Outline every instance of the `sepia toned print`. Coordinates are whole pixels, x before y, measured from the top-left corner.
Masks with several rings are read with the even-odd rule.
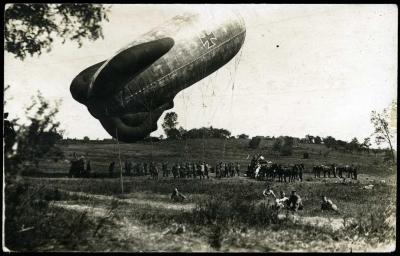
[[[397,6],[393,5],[192,4],[42,4],[5,4],[4,98],[2,250],[21,252],[265,252],[392,252],[396,249],[397,129]]]

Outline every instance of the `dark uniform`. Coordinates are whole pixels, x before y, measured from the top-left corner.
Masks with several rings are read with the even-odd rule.
[[[330,210],[338,212],[338,207],[334,204],[333,203],[330,199],[329,201],[326,196],[324,196],[322,197],[321,210]]]
[[[240,164],[238,163],[236,163],[236,172],[237,176],[240,176]]]
[[[300,164],[299,167],[300,167],[299,170],[299,178],[302,183],[303,180],[303,174],[304,168],[304,164]]]
[[[174,188],[173,192],[172,193],[170,198],[172,198],[170,199],[176,202],[181,202],[187,198],[176,189],[178,188]]]
[[[130,176],[131,174],[131,164],[129,160],[126,160],[125,163],[125,175]]]
[[[7,121],[8,113],[4,113],[3,115],[4,129],[4,149],[6,154],[10,154],[15,141],[16,133],[14,129],[13,125],[8,119]]]
[[[86,173],[87,177],[90,177],[91,173],[91,165],[90,160],[87,160],[86,167]]]
[[[113,176],[115,164],[114,160],[113,162],[110,163],[108,171],[109,173],[109,177],[112,178]]]
[[[295,211],[304,209],[303,208],[303,204],[301,198],[296,192],[297,191],[292,191],[292,194],[290,196],[288,201],[287,202],[290,210]]]

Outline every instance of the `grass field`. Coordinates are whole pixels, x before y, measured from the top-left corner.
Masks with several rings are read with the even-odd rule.
[[[258,149],[251,149],[248,147],[249,139],[230,139],[226,140],[220,139],[191,139],[186,141],[163,141],[151,143],[151,142],[127,144],[120,143],[121,160],[129,159],[134,162],[143,162],[154,161],[160,163],[167,160],[169,163],[193,161],[205,161],[210,164],[215,165],[218,161],[233,162],[239,162],[243,171],[245,170],[250,161],[251,156],[257,153],[262,153],[265,158],[274,162],[285,164],[300,163],[304,163],[306,170],[310,172],[313,165],[320,164],[334,163],[339,164],[359,164],[361,168],[361,173],[374,174],[381,176],[393,174],[393,172],[387,168],[382,168],[383,160],[383,156],[364,153],[345,153],[328,149],[324,145],[308,144],[298,144],[293,146],[293,155],[283,157],[276,152],[272,151],[272,141],[263,140]],[[60,145],[65,155],[66,159],[71,159],[74,152],[91,160],[92,171],[97,172],[107,172],[109,164],[113,161],[118,162],[118,147],[116,143],[112,144],[107,144],[83,143],[81,144]],[[41,172],[50,173],[67,173],[69,169],[69,162],[63,161],[55,162],[49,159],[40,162],[40,168]],[[302,159],[304,151],[309,153],[309,159]]]
[[[396,167],[383,163],[382,156],[342,153],[334,151],[323,157],[327,149],[321,145],[298,145],[291,157],[281,157],[271,151],[267,142],[260,151],[247,148],[248,140],[227,140],[224,147],[223,140],[191,140],[189,141],[164,141],[156,143],[132,144],[121,144],[122,160],[128,158],[134,161],[185,161],[202,160],[203,156],[211,165],[220,160],[241,162],[242,174],[249,161],[248,156],[261,151],[266,158],[281,163],[305,163],[306,170],[304,182],[286,183],[271,183],[275,192],[284,191],[288,193],[295,188],[304,201],[304,209],[294,214],[274,211],[262,194],[267,182],[240,177],[220,179],[211,178],[207,180],[191,179],[174,180],[170,177],[152,181],[147,177],[124,177],[124,194],[121,194],[120,180],[116,178],[66,178],[69,166],[67,162],[42,161],[40,174],[26,176],[6,187],[6,217],[8,208],[10,218],[6,225],[6,244],[9,249],[20,251],[204,251],[248,251],[252,252],[285,251],[329,251],[333,252],[366,251],[394,251],[396,216]],[[115,144],[72,144],[61,146],[67,157],[74,152],[89,156],[93,170],[96,174],[106,172],[109,162],[117,160]],[[357,181],[343,182],[337,179],[314,179],[310,173],[312,165],[320,163],[358,163],[362,167]],[[320,210],[320,195],[325,195],[338,205],[340,214]],[[168,198],[175,186],[189,198],[185,203],[174,203]],[[306,150],[310,155],[310,159],[300,159]],[[373,189],[363,189],[368,184],[374,184]]]

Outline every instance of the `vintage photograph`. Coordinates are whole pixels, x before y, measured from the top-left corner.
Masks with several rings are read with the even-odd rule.
[[[10,3],[3,5],[4,29],[2,252],[346,252],[394,252],[396,248],[398,22],[398,6],[393,4],[147,4]]]

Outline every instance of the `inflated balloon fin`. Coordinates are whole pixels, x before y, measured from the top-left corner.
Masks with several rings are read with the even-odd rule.
[[[104,61],[91,66],[80,73],[72,82],[70,89],[73,98],[79,102],[88,106],[90,112],[94,113],[108,133],[115,137],[118,131],[119,140],[127,142],[132,142],[145,137],[151,132],[157,130],[157,120],[164,111],[173,107],[173,102],[168,102],[154,109],[149,109],[145,112],[109,116],[105,113],[97,114],[99,109],[93,109],[102,105],[98,102],[105,102],[107,98],[113,96],[123,90],[125,86],[139,74],[166,53],[173,47],[174,43],[173,39],[169,38],[164,38],[133,46],[120,52],[108,61]]]

